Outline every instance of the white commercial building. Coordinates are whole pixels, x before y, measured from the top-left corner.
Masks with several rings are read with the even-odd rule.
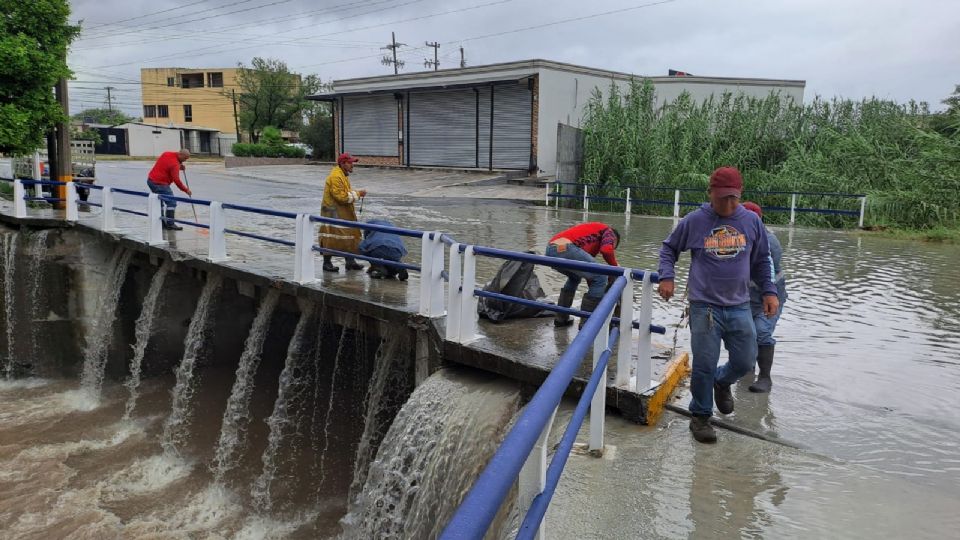
[[[333,81],[333,91],[315,95],[311,99],[333,102],[334,106],[334,129],[336,152],[347,151],[359,157],[367,164],[525,170],[536,175],[552,175],[556,166],[558,124],[580,127],[588,100],[596,89],[606,96],[612,83],[625,92],[633,79],[648,78],[654,83],[659,102],[673,100],[685,90],[697,101],[727,91],[763,98],[776,91],[782,98],[802,102],[805,81],[795,80],[683,76],[651,77],[603,70],[544,60],[522,61],[454,69]]]

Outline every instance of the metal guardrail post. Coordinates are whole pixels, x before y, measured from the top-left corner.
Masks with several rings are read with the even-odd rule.
[[[679,206],[680,198],[680,190],[675,188],[674,208],[673,217],[679,217],[680,211],[680,204]]]
[[[545,197],[544,201],[546,207],[549,207],[549,196],[550,192],[551,184],[550,182],[546,182],[545,185]]]
[[[32,178],[38,182],[42,180],[41,161],[39,151],[35,151],[32,160]],[[43,197],[43,186],[38,183],[34,185],[34,192],[36,197]]]
[[[307,284],[316,281],[315,263],[315,259],[313,251],[313,223],[310,219],[309,214],[297,214],[296,224],[295,262],[294,275],[294,281],[300,284]]]
[[[212,262],[221,262],[229,259],[226,252],[225,221],[225,213],[222,207],[222,203],[217,201],[212,201],[209,207],[210,220],[209,237],[208,260]]]
[[[162,235],[161,206],[159,196],[155,193],[149,193],[147,200],[148,207],[147,210],[148,217],[147,230],[147,243],[150,245],[158,245],[167,244]]]
[[[448,302],[446,322],[446,339],[449,341],[458,342],[461,330],[461,304],[463,300],[462,279],[462,257],[459,251],[460,243],[455,243],[449,247],[449,271],[448,294]]]
[[[433,254],[432,265],[430,269],[431,291],[431,295],[430,316],[443,316],[445,308],[444,303],[444,282],[443,278],[444,264],[444,245],[441,239],[442,232],[436,231],[432,233],[431,245]]]
[[[651,335],[650,327],[652,320],[653,296],[653,286],[649,272],[645,272],[641,284],[641,298],[639,320],[639,341],[637,353],[636,386],[635,392],[643,392],[656,383],[653,379],[653,371],[651,359]],[[623,326],[621,322],[621,332],[623,332]]]
[[[541,433],[533,449],[527,458],[519,475],[518,482],[517,513],[521,518],[527,514],[535,497],[542,493],[546,485],[547,458],[548,452],[548,439],[556,414],[555,408],[549,421]],[[538,530],[534,536],[535,540],[545,540],[545,519],[540,522]]]
[[[625,214],[630,215],[632,212],[631,187],[626,189],[625,206]]]
[[[589,203],[588,186],[584,184],[583,201],[583,211],[588,213],[589,209]]]
[[[467,245],[463,257],[463,272],[462,287],[459,343],[469,343],[477,338],[478,315],[477,308],[477,298],[474,293],[476,286],[476,258],[473,245]]]
[[[589,440],[589,451],[602,453],[604,446],[605,405],[607,372],[606,366],[602,371],[600,378],[601,383],[597,387],[591,402],[590,411]],[[595,370],[602,354],[608,347],[609,333],[609,324],[612,317],[612,311],[606,318],[603,325],[594,339],[593,350],[592,366]]]
[[[555,208],[559,210],[559,203],[563,190],[562,183],[561,185],[558,181],[555,186],[555,192],[557,196],[555,198]]]
[[[106,232],[113,232],[116,228],[115,224],[114,205],[114,195],[111,187],[105,187],[101,190],[102,230]]]
[[[866,195],[860,198],[861,205],[860,206],[860,210],[858,226],[859,228],[863,228],[864,224],[865,209],[866,203]]]
[[[23,184],[19,179],[15,179],[13,183],[14,214],[18,218],[27,218],[27,209],[25,197],[25,190]]]
[[[797,196],[794,192],[791,196],[790,219],[790,225],[795,225],[795,220],[796,200]]]
[[[432,242],[429,233],[424,232],[421,237],[421,262],[419,315],[430,316],[429,311],[432,304],[429,274],[433,265],[433,255]]]
[[[68,181],[65,186],[66,199],[65,203],[66,215],[66,221],[75,222],[79,220],[78,203],[78,194],[75,183],[71,181]]]
[[[615,383],[617,387],[629,388],[630,376],[632,364],[632,334],[633,308],[633,294],[634,282],[631,269],[626,269],[623,276],[628,280],[621,294],[620,309],[620,334],[618,347],[617,366]]]

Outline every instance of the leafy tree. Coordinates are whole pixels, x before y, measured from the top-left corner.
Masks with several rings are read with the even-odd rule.
[[[0,0],[0,56],[3,60],[0,64],[0,152],[11,154],[28,154],[42,145],[45,133],[56,123],[66,119],[65,114],[54,98],[53,87],[60,78],[69,78],[72,74],[66,64],[66,49],[79,32],[79,27],[67,24],[70,11],[67,0]]]
[[[279,60],[254,57],[249,68],[241,64],[237,75],[239,111],[239,122],[242,130],[248,134],[250,140],[256,143],[262,130],[267,126],[274,126],[281,129],[299,130],[303,124],[303,111],[308,104],[306,96],[316,92],[320,85],[319,79],[315,76],[302,77],[298,74],[290,72],[286,64]]]
[[[305,116],[305,125],[300,131],[300,140],[313,148],[313,160],[332,160],[334,151],[334,140],[333,119],[329,103],[315,102],[310,106]]]
[[[102,138],[98,130],[94,129],[89,129],[85,131],[81,131],[71,126],[70,135],[71,140],[90,140],[96,145],[102,144]]]
[[[117,125],[133,121],[135,120],[121,111],[98,108],[87,109],[73,115],[72,119],[87,123],[94,123],[112,125]]]

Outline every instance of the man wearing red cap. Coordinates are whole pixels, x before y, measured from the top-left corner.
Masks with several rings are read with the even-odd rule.
[[[773,279],[776,286],[779,306],[776,314],[769,317],[764,314],[762,297],[759,287],[755,282],[751,281],[750,286],[750,297],[751,309],[757,333],[757,365],[759,372],[754,384],[749,386],[750,392],[765,393],[770,391],[772,384],[771,372],[776,341],[773,334],[787,298],[784,272],[782,268],[782,246],[774,233],[767,228],[767,234],[772,262],[774,275]],[[762,208],[754,202],[744,202],[743,207],[755,213],[762,219],[763,215]]]
[[[710,202],[684,217],[664,242],[660,250],[659,283],[658,292],[665,301],[674,295],[674,266],[683,250],[692,252],[687,287],[690,304],[690,322],[693,363],[691,379],[690,429],[697,442],[711,443],[716,441],[716,434],[709,422],[715,399],[718,411],[726,415],[734,411],[734,400],[729,386],[754,369],[757,352],[756,332],[750,306],[749,283],[753,281],[758,284],[761,292],[764,312],[768,317],[774,316],[778,309],[777,290],[773,283],[767,235],[760,218],[738,204],[744,184],[739,171],[732,167],[720,167],[711,174],[708,192]],[[729,352],[729,361],[718,368],[721,342]]]
[[[151,192],[167,196],[174,196],[170,184],[175,184],[181,191],[192,197],[192,191],[180,180],[179,172],[185,170],[184,162],[190,158],[190,152],[186,149],[182,149],[177,152],[168,151],[161,154],[148,174],[147,184]],[[170,199],[161,199],[161,204],[164,211],[164,216],[162,220],[162,228],[172,230],[183,230],[180,226],[175,223],[175,212],[177,201]]]
[[[352,190],[348,177],[359,160],[348,153],[341,153],[337,160],[337,164],[331,171],[326,180],[321,209],[321,216],[352,221],[358,221],[353,203],[367,195],[366,190]],[[322,224],[319,233],[319,244],[323,248],[350,253],[356,253],[361,239],[360,229]],[[331,263],[332,255],[323,255],[323,271],[338,272],[339,268]],[[351,257],[345,257],[345,266],[347,270],[359,270],[364,268]]]

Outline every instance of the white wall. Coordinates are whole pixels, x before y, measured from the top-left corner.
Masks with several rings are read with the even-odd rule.
[[[125,124],[118,127],[127,128],[128,140],[128,152],[129,156],[150,157],[157,157],[163,152],[180,150],[180,130],[134,124]],[[152,133],[159,130],[160,134]]]
[[[611,83],[616,84],[622,95],[629,91],[629,79],[608,77],[544,68],[540,68],[539,77],[537,163],[541,174],[551,176],[556,173],[557,123],[581,127],[588,103],[595,89],[599,89],[604,98],[608,95]],[[771,91],[780,92],[781,96],[803,103],[803,85],[773,81],[741,79],[652,77],[657,97],[657,106],[675,99],[685,90],[697,101],[729,91],[755,97],[767,97]]]

